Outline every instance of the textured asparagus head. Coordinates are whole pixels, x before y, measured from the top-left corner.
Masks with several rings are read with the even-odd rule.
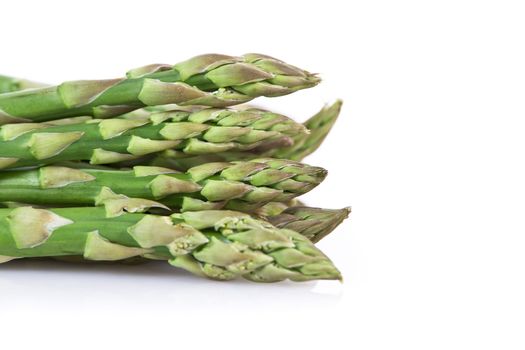
[[[291,230],[277,228],[268,223],[238,212],[214,210],[174,214],[170,217],[152,215],[123,213],[115,217],[108,217],[102,208],[72,208],[42,209],[24,206],[11,209],[0,209],[0,262],[6,262],[13,259],[27,257],[81,256],[86,260],[105,261],[125,260],[138,256],[159,260],[167,260],[174,266],[183,268],[195,274],[219,280],[226,280],[242,277],[259,282],[273,282],[288,279],[296,281],[319,279],[341,279],[340,274],[328,258],[303,236]]]
[[[281,213],[274,215],[267,216],[264,218],[277,227],[290,229],[300,233],[315,243],[319,241],[331,232],[348,217],[350,211],[349,207],[341,209],[326,209],[301,206],[285,208]],[[273,209],[277,208],[274,204]]]
[[[191,178],[205,185],[200,193],[209,201],[229,201],[225,204],[225,208],[250,212],[271,201],[288,201],[311,190],[325,179],[327,172],[324,168],[310,166],[297,162],[267,158],[262,158],[244,162],[220,162],[208,163],[188,169]],[[188,210],[197,210],[202,209],[197,206]]]
[[[288,159],[300,161],[301,160],[318,149],[335,123],[340,113],[342,101],[338,100],[333,104],[324,108],[301,125],[309,132],[297,132],[287,137],[274,138],[265,140],[255,147],[249,150],[241,151],[235,151],[231,150],[222,152],[212,153],[201,155],[187,155],[182,156],[178,153],[168,152],[161,153],[145,161],[152,165],[169,167],[175,169],[183,171],[191,167],[210,162],[215,162],[239,160],[249,160],[263,156],[275,158]]]
[[[343,101],[339,100],[329,106],[326,106],[315,115],[306,121],[303,125],[309,130],[309,134],[298,134],[294,135],[292,145],[288,147],[280,148],[275,147],[270,149],[267,155],[278,158],[286,158],[300,161],[318,149],[334,125],[340,113]]]
[[[177,73],[180,80],[192,85],[202,86],[202,90],[213,90],[219,88],[219,94],[232,94],[237,98],[249,100],[254,97],[263,96],[273,97],[285,95],[301,89],[313,87],[320,82],[320,78],[316,75],[286,63],[278,59],[263,54],[250,53],[239,57],[217,54],[207,54],[196,56],[173,66],[160,64],[156,65],[150,65],[132,70],[127,73],[127,78],[143,78],[160,72],[173,71]],[[194,101],[186,104],[200,105],[207,100]],[[179,103],[175,101],[167,103]]]
[[[198,229],[206,230],[213,229],[214,233],[220,232],[221,236],[211,234],[209,244],[192,255],[194,260],[185,255],[180,261],[178,256],[169,263],[212,278],[229,279],[239,275],[251,280],[261,282],[273,282],[288,279],[296,281],[302,281],[314,279],[341,279],[340,274],[327,257],[318,250],[308,239],[294,231],[283,229],[278,229],[268,223],[237,212],[223,211],[206,211],[202,212],[191,212],[171,215],[176,220],[180,220]],[[227,241],[231,241],[236,249],[230,250],[225,248]],[[252,254],[258,251],[263,253]],[[224,236],[227,240],[220,239]]]

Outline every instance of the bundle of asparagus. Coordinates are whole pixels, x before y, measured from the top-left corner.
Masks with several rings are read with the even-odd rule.
[[[209,53],[174,65],[154,64],[129,71],[122,79],[65,82],[55,87],[0,75],[0,207],[0,263],[21,258],[46,257],[97,261],[162,260],[197,275],[222,280],[240,277],[261,283],[286,280],[341,279],[340,272],[314,244],[334,230],[349,214],[349,208],[337,210],[306,207],[295,198],[313,189],[326,177],[326,170],[300,162],[319,147],[338,117],[342,101],[323,109],[303,124],[277,113],[245,106],[231,107],[261,96],[271,97],[280,96],[317,85],[321,81],[316,75],[269,56],[253,54],[236,57]]]

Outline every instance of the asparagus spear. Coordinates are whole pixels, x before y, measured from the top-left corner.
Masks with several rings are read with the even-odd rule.
[[[351,208],[335,209],[327,209],[299,206],[300,202],[295,199],[287,203],[281,202],[271,202],[263,206],[255,211],[258,217],[270,223],[278,228],[290,229],[304,236],[314,243],[318,242],[327,235],[335,230],[338,225],[347,218]],[[60,256],[55,259],[71,262],[89,262],[79,256],[70,256],[64,257]],[[148,260],[142,257],[133,257],[117,262],[133,264]],[[17,203],[0,203],[2,207],[16,208],[24,205]]]
[[[121,114],[123,109],[175,103],[179,105],[199,105],[222,107],[243,103],[260,96],[282,96],[298,90],[315,86],[321,81],[317,76],[268,56],[257,54],[249,54],[239,57],[235,57],[217,54],[208,54],[195,57],[175,65],[155,64],[128,71],[126,78],[106,80],[91,80],[66,82],[56,86],[33,90],[21,91],[0,95],[0,123],[8,123],[30,121],[44,121],[66,117],[90,115],[101,118]]]
[[[167,167],[183,171],[195,166],[211,162],[218,162],[240,160],[248,160],[258,158],[262,156],[267,157],[300,160],[312,153],[321,145],[324,139],[331,129],[338,117],[342,106],[342,101],[338,100],[332,105],[325,107],[304,123],[303,126],[310,132],[306,133],[297,133],[288,138],[276,138],[263,142],[256,147],[246,151],[229,151],[192,156],[171,150],[164,151],[157,154],[147,160],[141,160],[149,165]]]
[[[93,120],[88,117],[82,117],[48,123],[26,123],[3,125],[0,129],[0,169],[52,163],[60,161],[77,160],[89,160],[91,164],[107,164],[138,158],[143,155],[173,148],[178,154],[193,155],[221,152],[228,150],[247,150],[271,139],[289,139],[293,135],[306,132],[303,126],[284,116],[261,110],[252,109],[244,111],[225,109],[180,109],[154,113],[139,117],[101,120]]]
[[[11,92],[28,89],[33,88],[39,88],[47,86],[46,84],[39,83],[23,79],[6,76],[0,75],[0,93],[4,93]]]
[[[328,258],[303,236],[291,230],[280,229],[242,213],[230,211],[210,211],[190,212],[168,216],[125,213],[117,217],[108,218],[103,208],[73,208],[39,209],[31,207],[21,207],[13,209],[0,209],[0,263],[19,258],[64,256],[77,255],[89,260],[104,261],[115,261],[137,256],[142,256],[150,259],[167,260],[171,265],[185,269],[197,275],[222,280],[227,280],[242,277],[259,282],[271,282],[285,280],[303,281],[317,279],[341,279],[340,274]]]
[[[270,151],[265,153],[265,156],[269,156],[277,158],[285,158],[300,161],[318,149],[335,123],[340,113],[343,101],[338,100],[330,106],[326,106],[314,116],[309,119],[303,124],[310,132],[307,134],[297,134],[292,137],[293,141],[291,146],[283,148],[277,148],[266,146],[270,148]],[[262,144],[260,148],[265,147]]]
[[[341,209],[327,209],[302,206],[297,206],[284,209],[280,214],[276,214],[263,217],[276,227],[290,229],[300,233],[315,243],[319,241],[331,232],[348,217],[351,209],[349,207]],[[277,203],[274,206],[282,207],[282,203]]]
[[[82,169],[58,166],[47,166],[42,168],[17,171],[0,172],[0,201],[10,201],[50,206],[65,206],[104,205],[109,215],[118,215],[124,210],[138,211],[151,205],[163,208],[181,208],[181,211],[226,208],[244,211],[252,211],[271,201],[287,201],[312,189],[326,177],[326,170],[293,161],[262,158],[246,162],[210,163],[189,169],[186,173],[181,173],[165,168],[142,166],[137,166],[132,170]]]

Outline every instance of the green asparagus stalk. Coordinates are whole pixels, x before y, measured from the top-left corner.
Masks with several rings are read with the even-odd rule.
[[[88,160],[92,164],[108,164],[138,158],[144,155],[168,149],[176,149],[178,154],[189,155],[197,155],[235,150],[248,150],[272,139],[283,139],[290,140],[290,136],[307,132],[303,126],[284,116],[261,110],[252,109],[244,111],[226,109],[198,108],[193,110],[183,109],[154,113],[141,117],[133,116],[133,119],[120,118],[103,120],[82,117],[45,123],[24,123],[3,125],[0,129],[0,169],[38,165],[73,160]]]
[[[79,169],[59,166],[48,166],[37,169],[0,172],[0,202],[10,201],[50,206],[80,206],[101,205],[105,207],[108,215],[119,215],[123,210],[135,212],[151,206],[189,211],[225,208],[246,211],[252,211],[271,201],[288,201],[316,187],[326,177],[326,170],[293,161],[263,158],[245,162],[234,162],[210,163],[192,168],[182,174],[170,169],[146,166],[137,166],[132,170]]]
[[[276,228],[268,223],[238,212],[228,211],[202,211],[160,216],[134,213],[125,213],[116,217],[107,217],[104,208],[73,208],[39,209],[27,206],[13,209],[0,209],[0,263],[19,258],[67,256],[81,256],[87,260],[104,261],[114,261],[139,256],[151,259],[166,260],[172,265],[189,271],[194,274],[215,279],[226,280],[242,277],[258,282],[272,282],[285,280],[302,281],[318,279],[341,279],[340,274],[328,258],[303,236],[291,230]]]
[[[300,233],[315,243],[319,242],[323,238],[330,233],[347,218],[351,210],[349,207],[341,209],[326,209],[301,206],[285,208],[280,214],[271,213],[274,215],[265,216],[264,218],[276,227],[290,229]],[[273,209],[284,208],[283,203],[272,203]]]
[[[23,79],[0,75],[0,93],[5,93],[28,89],[45,87],[47,85],[40,83],[31,81]]]
[[[0,95],[0,124],[33,121],[44,121],[68,117],[89,115],[103,118],[121,114],[123,110],[135,109],[145,106],[170,104],[187,105],[200,105],[216,107],[223,107],[243,103],[260,96],[282,96],[298,90],[315,86],[321,81],[317,76],[268,56],[257,54],[248,54],[238,57],[215,54],[208,54],[195,57],[175,65],[155,64],[128,71],[126,78],[106,80],[91,80],[64,82],[60,85],[46,88],[8,93]]]

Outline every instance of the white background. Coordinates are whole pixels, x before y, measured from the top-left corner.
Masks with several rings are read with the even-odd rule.
[[[225,349],[525,349],[525,280],[524,96],[525,90],[524,10],[520,1],[234,1],[84,1],[20,1],[1,1],[0,73],[57,83],[63,80],[119,77],[128,69],[153,62],[174,63],[197,54],[215,52],[235,55],[247,52],[264,52],[323,75],[324,81],[319,87],[277,99],[260,99],[258,103],[303,120],[337,97],[346,100],[341,117],[322,149],[306,161],[329,168],[328,180],[305,198],[310,205],[330,207],[353,206],[352,218],[319,245],[343,271],[345,282],[258,285],[247,282],[220,283],[198,279],[164,265],[100,267],[47,263],[14,262],[0,266],[0,348],[112,349],[129,348],[153,349],[187,347]]]

